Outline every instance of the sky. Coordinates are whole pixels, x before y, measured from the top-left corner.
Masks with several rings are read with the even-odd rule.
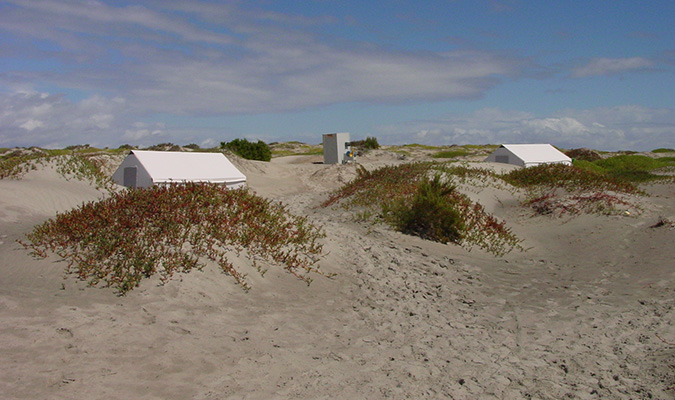
[[[123,1],[75,0],[0,0],[0,147],[33,146],[57,148],[84,143],[95,147],[144,146],[161,143],[193,144],[208,148],[233,139],[319,143],[323,133],[350,132],[352,141],[376,136],[380,144],[426,144],[430,145],[524,143],[550,143],[563,148],[587,147],[602,150],[648,150],[675,145],[675,1],[563,0],[430,0],[426,1],[372,0]]]

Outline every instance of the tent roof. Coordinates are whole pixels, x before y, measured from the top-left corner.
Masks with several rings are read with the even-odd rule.
[[[190,181],[199,181],[220,183],[227,182],[246,182],[246,177],[221,153],[176,152],[132,150],[129,154],[134,154],[152,178],[155,183]]]
[[[504,144],[499,147],[505,148],[514,154],[526,163],[545,162],[556,162],[567,161],[571,162],[571,159],[563,153],[558,150],[550,144]]]

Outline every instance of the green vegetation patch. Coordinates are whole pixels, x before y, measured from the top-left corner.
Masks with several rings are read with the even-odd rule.
[[[644,182],[668,179],[669,177],[660,176],[653,173],[655,171],[672,167],[675,167],[675,157],[667,157],[653,158],[642,155],[620,155],[601,160],[595,162],[595,164],[603,168],[606,174],[620,180],[635,182]]]
[[[434,158],[447,158],[445,159],[453,158],[464,157],[472,154],[470,152],[464,149],[458,149],[456,150],[451,150],[441,151],[436,153],[431,156]]]
[[[323,155],[323,147],[320,145],[311,145],[295,141],[290,142],[271,144],[271,153],[273,157],[280,157],[298,155]]]
[[[418,236],[424,239],[446,243],[451,242],[458,243],[462,237],[462,233],[465,229],[463,222],[460,217],[458,211],[457,197],[455,191],[457,187],[442,180],[440,174],[436,174],[433,179],[425,179],[417,186],[417,191],[411,199],[400,198],[393,202],[389,208],[385,206],[384,214],[387,221],[399,231],[403,233]]]
[[[358,149],[363,150],[375,150],[380,148],[380,144],[378,143],[377,138],[368,136],[365,140],[353,141],[351,142],[351,146]]]
[[[95,286],[100,284],[114,288],[122,295],[137,286],[143,278],[158,274],[164,283],[175,273],[204,268],[203,258],[217,263],[225,273],[232,276],[245,289],[249,288],[243,273],[237,270],[227,258],[228,251],[245,252],[259,272],[265,273],[258,262],[266,261],[280,265],[288,272],[309,283],[311,272],[319,272],[316,266],[322,251],[322,244],[318,241],[325,236],[321,229],[310,224],[306,218],[291,215],[286,207],[257,196],[246,189],[229,190],[220,185],[208,184],[184,184],[123,191],[101,201],[88,203],[37,226],[26,237],[29,242],[21,243],[37,257],[45,257],[51,252],[68,261],[66,271]]]
[[[261,140],[255,143],[249,141],[245,139],[236,139],[229,142],[221,142],[221,148],[230,150],[243,158],[251,160],[267,161],[271,161],[271,151],[269,146]]]
[[[502,175],[502,179],[514,186],[532,189],[541,189],[546,190],[560,188],[570,191],[587,191],[608,190],[629,193],[637,193],[640,191],[633,183],[621,180],[583,168],[561,164],[544,164],[539,166],[516,169]]]
[[[361,167],[356,178],[332,194],[322,205],[326,207],[339,203],[348,209],[356,207],[367,210],[358,213],[362,219],[372,217],[387,223],[397,230],[444,243],[455,242],[469,248],[476,245],[496,255],[502,255],[520,247],[520,241],[505,224],[486,212],[480,204],[474,203],[466,196],[455,190],[451,180],[460,175],[459,179],[465,179],[469,176],[483,178],[486,171],[460,167],[450,167],[446,165],[432,162],[418,162],[392,166],[386,166],[370,172]]]

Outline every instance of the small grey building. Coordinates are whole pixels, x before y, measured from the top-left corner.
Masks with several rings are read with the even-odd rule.
[[[339,133],[323,134],[323,144],[324,164],[343,164],[354,160],[353,152],[352,152],[349,133],[343,132],[345,133]]]

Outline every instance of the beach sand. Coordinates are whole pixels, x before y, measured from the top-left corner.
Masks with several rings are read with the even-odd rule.
[[[85,182],[66,180],[49,168],[40,167],[20,180],[0,180],[0,399],[406,399],[564,399],[675,399],[675,230],[672,225],[653,227],[661,216],[675,222],[675,185],[648,185],[651,196],[640,199],[641,210],[618,216],[587,215],[557,218],[536,215],[521,206],[513,193],[492,188],[461,188],[512,228],[528,250],[495,257],[477,248],[469,251],[458,246],[435,243],[393,232],[387,227],[355,222],[352,214],[340,208],[317,208],[330,192],[356,176],[356,166],[322,165],[320,156],[277,157],[270,163],[234,159],[257,194],[288,204],[290,211],[324,227],[327,234],[321,268],[335,277],[315,276],[310,286],[274,266],[261,278],[246,259],[235,260],[236,267],[247,272],[252,288],[248,294],[210,263],[204,270],[179,275],[163,286],[153,277],[121,298],[111,289],[92,288],[70,276],[63,280],[64,263],[54,257],[36,261],[17,242],[36,224],[85,202],[101,198],[104,194]],[[358,160],[366,168],[411,161],[386,151],[375,151]]]

